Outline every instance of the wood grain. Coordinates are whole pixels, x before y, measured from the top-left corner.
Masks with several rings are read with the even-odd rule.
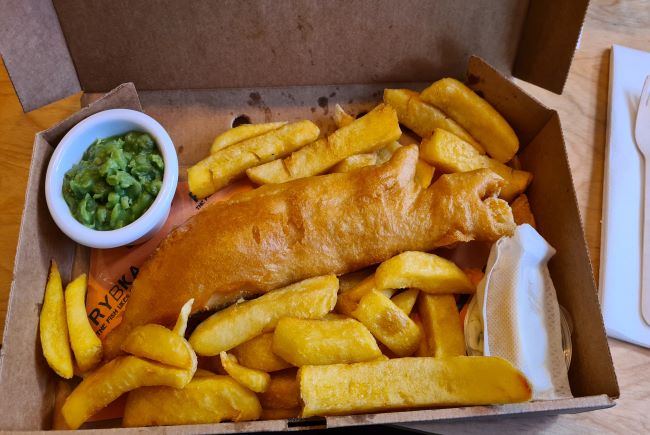
[[[597,280],[599,268],[603,170],[608,95],[609,49],[613,43],[643,50],[650,50],[650,11],[647,0],[592,0],[583,31],[581,44],[576,53],[564,93],[560,96],[517,80],[518,84],[545,104],[559,111],[588,244]],[[30,159],[32,142],[35,133],[52,125],[79,109],[79,94],[27,114],[23,114],[3,64],[0,68],[0,191],[0,312],[0,328],[3,328]],[[471,423],[438,424],[427,428],[442,433],[472,433],[485,432],[516,433],[526,431],[546,433],[596,433],[607,432],[650,433],[650,413],[647,405],[650,401],[650,351],[611,339],[610,346],[622,392],[615,408],[581,414],[530,418],[517,418]]]

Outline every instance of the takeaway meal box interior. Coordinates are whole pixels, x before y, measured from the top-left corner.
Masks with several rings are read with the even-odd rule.
[[[9,3],[0,18],[0,41],[3,59],[24,109],[28,111],[82,90],[82,110],[58,125],[36,135],[0,358],[0,429],[41,430],[50,428],[55,377],[42,357],[38,335],[38,317],[50,258],[56,259],[66,282],[75,268],[83,268],[87,251],[65,237],[51,219],[44,198],[44,179],[49,156],[61,137],[75,124],[96,111],[120,107],[146,111],[166,128],[178,149],[180,172],[205,156],[215,135],[230,127],[235,117],[245,115],[253,121],[312,119],[326,133],[333,129],[331,114],[336,102],[356,114],[380,102],[383,88],[399,86],[418,90],[442,76],[458,77],[499,110],[510,123],[521,140],[520,161],[535,177],[527,192],[541,234],[559,253],[548,263],[560,303],[573,318],[573,355],[569,376],[574,399],[508,405],[423,410],[325,418],[309,423],[282,420],[175,427],[167,430],[210,432],[255,431],[472,418],[508,414],[579,412],[613,406],[619,391],[602,321],[558,114],[522,92],[507,76],[512,75],[556,92],[562,91],[587,7],[586,1],[439,1],[413,0],[397,5],[392,1],[314,2],[306,0],[268,1],[200,1],[185,3],[163,0],[134,3],[120,0],[109,3],[63,1],[31,1]]]

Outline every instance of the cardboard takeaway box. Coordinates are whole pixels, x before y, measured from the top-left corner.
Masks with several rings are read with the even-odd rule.
[[[391,1],[313,2],[308,0],[227,2],[223,1],[175,2],[171,0],[90,2],[32,0],[7,4],[0,19],[0,40],[3,58],[24,108],[29,110],[83,89],[82,105],[95,101],[68,119],[36,136],[34,146],[0,361],[0,430],[41,430],[50,428],[55,376],[42,358],[38,336],[38,318],[48,264],[55,257],[65,280],[83,263],[84,251],[58,231],[47,210],[43,186],[49,155],[67,130],[90,114],[109,108],[123,107],[145,111],[161,122],[176,143],[181,166],[188,166],[206,155],[213,136],[231,126],[233,118],[244,114],[254,121],[314,119],[325,132],[332,129],[330,117],[335,102],[357,113],[379,102],[383,87],[398,86],[420,89],[441,76],[466,77],[467,83],[501,112],[516,130],[521,142],[520,161],[535,177],[528,194],[541,233],[558,252],[549,265],[561,305],[567,309],[573,321],[573,356],[569,377],[574,399],[511,405],[436,409],[336,417],[308,421],[286,420],[173,427],[168,432],[227,432],[273,430],[458,419],[517,414],[547,414],[580,412],[613,406],[619,392],[602,320],[558,115],[524,93],[497,69],[559,93],[563,87],[587,6],[585,1],[439,1],[413,0],[397,4]]]

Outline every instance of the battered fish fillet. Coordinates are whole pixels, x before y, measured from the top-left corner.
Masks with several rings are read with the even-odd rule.
[[[194,297],[194,312],[232,302],[243,296],[263,293],[307,278],[331,273],[344,274],[378,263],[406,250],[430,251],[435,248],[471,240],[493,241],[514,231],[515,225],[509,204],[497,198],[502,182],[501,178],[489,170],[444,175],[425,190],[413,179],[419,151],[416,146],[406,146],[397,151],[390,161],[380,166],[367,167],[351,172],[305,178],[278,185],[268,185],[221,203],[214,203],[169,234],[139,271],[121,324],[106,338],[105,353],[109,358],[116,355],[123,340],[134,327],[150,322],[172,325],[184,302]]]

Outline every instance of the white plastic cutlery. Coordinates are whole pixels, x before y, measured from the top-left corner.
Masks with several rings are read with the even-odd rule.
[[[640,99],[636,120],[635,129],[635,137],[637,146],[644,157],[644,189],[643,220],[643,224],[641,270],[641,312],[646,323],[650,325],[650,76],[647,76],[645,81]]]

